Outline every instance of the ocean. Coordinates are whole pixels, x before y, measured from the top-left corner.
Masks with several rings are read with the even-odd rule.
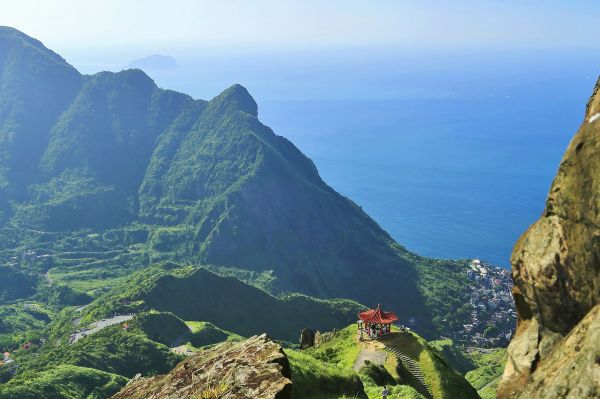
[[[391,48],[281,49],[213,49],[180,49],[172,53],[179,65],[176,70],[147,70],[159,86],[185,92],[197,98],[209,99],[233,83],[240,83],[248,89],[259,105],[259,118],[277,133],[289,139],[314,161],[323,179],[339,192],[355,201],[401,244],[408,249],[424,256],[453,259],[476,258],[507,268],[512,248],[517,239],[542,214],[547,193],[564,151],[582,120],[586,102],[600,71],[600,53],[581,49],[433,51]],[[120,61],[104,62],[79,54],[75,66],[87,73],[103,69],[119,70],[125,63],[127,52],[122,52]]]

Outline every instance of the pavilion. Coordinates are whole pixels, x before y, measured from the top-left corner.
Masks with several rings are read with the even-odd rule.
[[[364,331],[371,339],[380,337],[390,333],[391,331],[391,324],[398,320],[398,316],[391,312],[382,311],[380,303],[376,309],[372,309],[359,313],[358,327],[362,339]]]

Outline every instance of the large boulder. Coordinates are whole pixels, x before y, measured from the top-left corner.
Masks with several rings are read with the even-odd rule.
[[[600,78],[587,106],[584,122],[572,140],[561,162],[558,173],[551,187],[545,211],[542,216],[518,241],[512,255],[514,286],[513,290],[518,316],[516,333],[508,349],[508,362],[498,389],[498,398],[577,398],[600,397],[600,312],[597,306],[600,302]]]
[[[301,332],[299,340],[300,345],[301,349],[304,349],[309,348],[314,346],[315,342],[315,338],[316,334],[315,333],[312,329],[308,328],[304,328]]]
[[[291,370],[287,357],[280,346],[263,334],[238,343],[225,343],[205,351],[201,351],[177,365],[168,375],[133,379],[125,388],[115,395],[113,399],[211,398],[252,399],[289,399],[291,394]]]

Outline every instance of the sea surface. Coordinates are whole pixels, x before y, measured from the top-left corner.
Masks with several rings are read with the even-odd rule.
[[[547,193],[564,151],[583,118],[585,105],[600,71],[600,53],[583,49],[432,51],[392,48],[280,49],[213,49],[179,49],[170,54],[176,58],[179,66],[172,70],[146,70],[159,86],[185,92],[197,98],[209,99],[233,83],[240,83],[248,89],[259,105],[259,118],[278,134],[288,138],[315,162],[323,179],[335,189],[358,204],[406,248],[422,255],[439,258],[477,258],[508,268],[510,254],[517,239],[542,213]],[[96,53],[92,56],[74,52],[75,66],[88,73],[103,69],[118,70],[128,61],[148,54],[123,52],[109,60]]]

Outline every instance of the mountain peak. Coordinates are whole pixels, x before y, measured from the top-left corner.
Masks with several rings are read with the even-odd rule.
[[[258,115],[258,109],[257,104],[246,88],[239,84],[235,84],[230,87],[211,100],[211,102],[220,108],[238,110],[249,114],[255,117]]]
[[[153,70],[172,70],[177,69],[178,66],[176,61],[173,57],[166,55],[157,54],[153,54],[142,58],[131,61],[129,65],[130,68],[135,68]]]
[[[586,108],[586,114],[585,119],[589,122],[593,121],[593,120],[597,119],[597,115],[600,113],[600,76],[599,76],[595,86],[593,92],[588,101]]]
[[[43,54],[50,58],[55,62],[67,65],[71,68],[71,66],[67,64],[66,60],[56,53],[44,46],[42,42],[29,36],[22,32],[14,28],[6,26],[0,26],[0,50],[3,48],[9,48],[15,46],[32,48],[36,50],[41,54]]]

